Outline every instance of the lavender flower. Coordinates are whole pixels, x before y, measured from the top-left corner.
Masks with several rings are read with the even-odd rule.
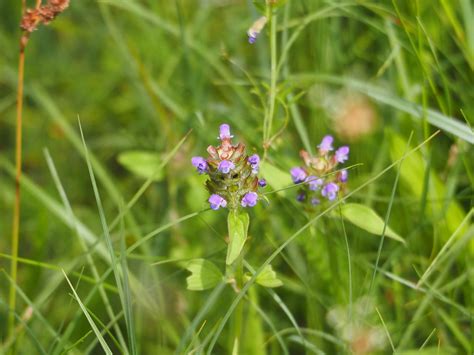
[[[306,197],[306,194],[304,192],[300,192],[297,196],[297,201],[301,202],[305,201]]]
[[[309,188],[311,191],[315,191],[319,189],[320,186],[322,186],[324,182],[323,179],[317,178],[316,176],[310,175],[312,176],[308,176],[305,180],[308,184]]]
[[[195,166],[196,167],[199,174],[203,174],[203,173],[207,172],[208,165],[206,160],[202,157],[198,156],[194,157],[193,157],[191,161],[193,166]]]
[[[231,170],[235,168],[235,164],[232,162],[227,160],[223,160],[219,163],[218,170],[221,172],[225,174],[228,174]]]
[[[248,30],[247,32],[248,38],[248,40],[250,44],[254,44],[256,42],[257,38],[261,31],[264,27],[268,19],[264,16],[256,20]]]
[[[221,140],[228,139],[234,138],[232,137],[234,136],[230,134],[230,126],[227,124],[224,124],[220,125],[220,133],[218,138]]]
[[[208,201],[210,204],[210,208],[214,210],[218,210],[221,207],[225,207],[227,206],[227,202],[224,198],[217,194],[213,194],[209,197]]]
[[[258,33],[251,31],[253,32],[248,31],[250,32],[247,32],[248,36],[248,41],[250,44],[254,44],[255,43],[257,39]]]
[[[344,169],[339,172],[339,177],[338,177],[340,182],[344,183],[347,182],[348,178],[348,171],[345,169]]]
[[[226,207],[230,210],[234,211],[242,207],[251,207],[255,206],[259,198],[258,191],[260,187],[266,186],[266,181],[258,177],[260,158],[256,153],[248,157],[246,153],[245,145],[241,143],[233,144],[230,126],[227,124],[220,125],[218,140],[222,142],[217,146],[208,146],[207,151],[209,155],[205,158],[198,156],[192,158],[191,162],[200,174],[206,173],[208,178],[205,184],[210,196],[208,200],[210,204],[211,209],[215,210]]]
[[[248,162],[249,162],[252,168],[252,173],[257,174],[259,170],[259,168],[260,158],[256,153],[248,158]]]
[[[315,206],[320,204],[320,200],[319,199],[314,197],[314,198],[311,199],[311,205]]]
[[[332,145],[334,139],[331,135],[328,135],[324,136],[320,144],[318,147],[322,153],[326,152],[326,153],[333,150],[333,146]]]
[[[330,182],[324,186],[321,192],[321,194],[322,196],[327,198],[329,201],[333,201],[336,197],[339,190],[339,186],[336,184],[332,182]]]
[[[335,153],[335,158],[338,163],[343,163],[348,160],[349,151],[349,147],[347,146],[343,146],[339,148],[338,148]]]
[[[348,160],[349,154],[349,146],[344,146],[340,147],[335,150],[333,146],[334,138],[330,135],[325,135],[318,146],[319,150],[317,154],[313,155],[304,150],[300,150],[300,156],[304,162],[304,166],[292,168],[290,172],[294,183],[298,184],[304,181],[306,183],[299,186],[297,200],[303,203],[308,210],[313,211],[315,206],[324,203],[324,200],[329,201],[335,200],[341,190],[343,194],[346,190],[345,186],[348,179],[348,173],[345,169],[337,171],[338,164],[343,163]]]
[[[295,167],[290,170],[290,173],[295,184],[305,181],[307,174],[305,170],[299,167]]]
[[[246,193],[244,197],[242,198],[241,203],[242,207],[252,207],[256,205],[258,200],[258,197],[257,193],[253,192],[248,192],[250,193]]]

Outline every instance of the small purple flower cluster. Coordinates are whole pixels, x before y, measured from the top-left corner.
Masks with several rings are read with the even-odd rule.
[[[334,151],[333,144],[334,139],[331,135],[326,135],[318,146],[318,155],[314,157],[304,150],[300,151],[300,155],[304,163],[304,167],[293,167],[290,171],[292,179],[295,184],[301,184],[301,188],[298,192],[297,199],[299,202],[306,203],[310,206],[315,206],[321,203],[321,197],[331,201],[335,200],[339,193],[344,192],[348,176],[347,170],[343,169],[334,174],[330,174],[335,171],[338,165],[346,162],[349,157],[349,146],[344,146],[340,147]]]
[[[247,157],[245,147],[241,142],[234,146],[231,141],[233,137],[230,133],[230,126],[227,124],[221,124],[218,138],[221,142],[219,147],[209,146],[207,150],[209,154],[208,158],[197,156],[191,159],[192,164],[197,170],[198,174],[206,174],[210,177],[206,182],[206,187],[210,194],[208,201],[212,210],[216,210],[227,207],[234,210],[240,207],[252,207],[256,205],[259,199],[258,188],[266,186],[266,181],[258,178],[260,158],[256,153]]]

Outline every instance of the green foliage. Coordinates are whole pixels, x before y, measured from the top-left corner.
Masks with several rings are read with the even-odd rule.
[[[186,269],[191,272],[191,275],[187,277],[187,289],[195,291],[200,291],[212,288],[219,284],[224,279],[222,274],[216,265],[209,261],[204,259],[194,259],[187,264]]]
[[[160,168],[161,158],[159,154],[151,152],[143,151],[127,151],[119,154],[117,159],[120,164],[128,170],[134,174],[140,177],[147,179],[151,179],[154,181],[160,181],[163,177],[163,172]]]
[[[283,282],[279,279],[277,277],[276,273],[273,269],[271,265],[267,265],[260,273],[257,277],[255,282],[260,285],[266,287],[272,288],[279,287],[283,285]]]
[[[384,222],[382,218],[371,208],[361,204],[352,203],[348,203],[341,206],[341,212],[343,217],[353,224],[362,229],[372,234],[379,235],[381,236],[383,234],[388,237],[403,243],[405,243],[404,239],[396,233],[388,226]]]
[[[246,212],[235,210],[233,211],[229,211],[228,215],[227,220],[229,235],[229,243],[227,251],[226,262],[227,265],[231,265],[240,255],[247,239],[248,230],[249,226],[249,216]]]

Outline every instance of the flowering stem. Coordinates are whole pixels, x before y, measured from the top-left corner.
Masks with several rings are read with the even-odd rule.
[[[277,72],[277,52],[276,35],[277,19],[277,15],[272,12],[271,4],[267,4],[267,17],[270,23],[270,72],[270,85],[269,98],[267,112],[264,123],[264,150],[266,156],[267,150],[269,147],[272,128],[272,123],[274,115],[275,107],[276,94]]]
[[[11,249],[11,255],[10,274],[12,281],[10,284],[9,295],[9,305],[8,328],[8,332],[9,336],[13,336],[15,321],[16,295],[17,263],[19,240],[20,216],[20,182],[22,171],[22,123],[23,93],[24,69],[26,40],[24,40],[25,35],[22,35],[20,42],[20,48],[18,70],[18,83],[17,94],[16,117],[16,154],[15,159],[16,165],[15,188],[15,196],[12,226]]]

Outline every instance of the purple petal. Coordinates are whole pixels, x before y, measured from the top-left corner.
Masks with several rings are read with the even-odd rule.
[[[233,162],[226,160],[224,160],[220,162],[218,168],[219,171],[225,174],[228,174],[231,170],[235,168],[235,164]]]
[[[225,207],[227,206],[227,202],[224,198],[219,195],[215,194],[213,194],[209,197],[208,201],[210,204],[211,209],[216,210],[217,210],[221,207]]]
[[[220,125],[220,132],[219,137],[221,140],[226,139],[234,138],[232,137],[234,136],[230,134],[230,126],[227,124],[224,124]]]
[[[290,173],[292,177],[292,179],[295,184],[303,182],[306,179],[307,175],[306,171],[300,167],[295,167],[290,170]]]
[[[348,160],[349,151],[349,147],[347,146],[343,146],[339,148],[338,148],[335,153],[335,157],[338,163],[343,163]]]
[[[196,167],[199,174],[201,174],[205,172],[207,172],[207,161],[202,157],[198,156],[191,158],[192,165]]]
[[[253,192],[250,192],[246,194],[245,195],[242,199],[241,202],[242,207],[252,207],[256,205],[258,200],[258,196],[257,193]]]
[[[332,151],[333,149],[332,144],[334,139],[331,135],[327,135],[325,136],[324,136],[319,146],[318,147],[321,151],[325,152]]]

